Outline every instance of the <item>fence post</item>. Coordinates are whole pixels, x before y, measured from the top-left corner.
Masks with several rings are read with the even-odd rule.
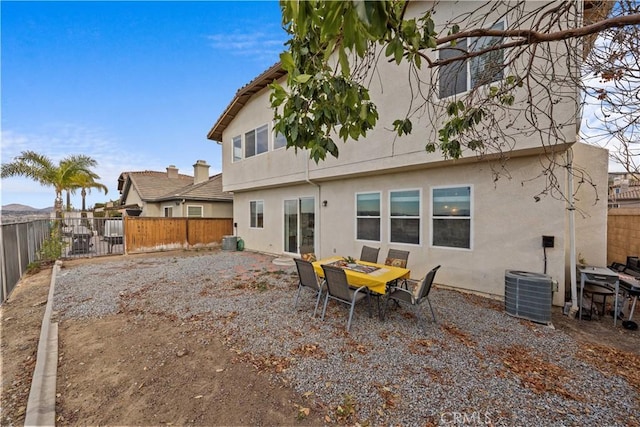
[[[18,267],[20,272],[20,276],[22,276],[22,264],[21,247],[20,240],[19,225],[18,224],[15,228],[16,240],[17,250],[16,250],[18,258]]]
[[[2,293],[0,296],[0,302],[3,302],[7,294],[7,274],[6,265],[7,259],[4,252],[5,248],[3,237],[3,231],[4,227],[0,225],[0,242],[2,242],[2,249],[1,247],[2,253],[0,255],[2,259],[0,268],[1,270],[2,290],[1,288]]]

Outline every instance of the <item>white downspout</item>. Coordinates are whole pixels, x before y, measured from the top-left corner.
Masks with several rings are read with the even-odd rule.
[[[573,175],[572,167],[573,157],[572,148],[567,149],[567,158],[568,188],[569,232],[570,254],[570,280],[571,290],[572,306],[569,314],[573,317],[578,310],[577,292],[576,275],[577,277],[575,230],[575,213]]]
[[[318,184],[310,180],[309,175],[309,161],[311,160],[308,154],[308,150],[306,150],[305,175],[305,181],[311,185],[315,186],[317,189],[317,204],[318,208],[317,211],[318,213],[317,218],[314,222],[314,245],[317,249],[318,256],[321,256],[322,253],[321,248],[321,238],[316,239],[315,236],[321,236],[321,209],[322,205],[321,198],[321,186]]]
[[[578,304],[577,281],[577,273],[575,231],[575,202],[574,197],[573,168],[573,151],[570,147],[567,151],[568,195],[569,225],[570,263],[570,276],[571,298],[572,305],[569,314],[572,319],[575,317],[579,309]],[[576,76],[582,77],[581,65],[584,53],[584,40],[579,38],[576,48]],[[582,118],[582,111],[581,94],[578,87],[576,91],[576,136],[579,136]],[[579,1],[577,5],[576,22],[575,21],[576,28],[580,28],[583,24],[583,1]]]

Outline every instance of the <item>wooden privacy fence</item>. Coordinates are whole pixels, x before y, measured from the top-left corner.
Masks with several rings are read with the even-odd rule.
[[[126,253],[133,253],[188,248],[200,246],[209,246],[222,243],[223,236],[233,234],[233,220],[229,218],[165,218],[143,217],[125,217],[124,229]]]
[[[614,262],[626,263],[627,256],[640,256],[640,208],[617,208],[608,210],[607,245],[607,264],[609,265]]]

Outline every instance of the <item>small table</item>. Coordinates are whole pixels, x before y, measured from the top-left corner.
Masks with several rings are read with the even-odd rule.
[[[619,277],[617,273],[605,267],[587,266],[577,268],[580,274],[580,290],[579,313],[579,319],[582,320],[582,314],[583,298],[585,283],[588,282],[602,287],[609,288],[612,284],[614,287],[615,298],[614,307],[614,326],[616,325],[617,319],[616,311],[618,305]]]

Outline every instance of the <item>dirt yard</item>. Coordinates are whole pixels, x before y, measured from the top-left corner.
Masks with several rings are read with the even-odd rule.
[[[226,321],[222,317],[214,322],[195,317],[182,321],[160,313],[150,314],[133,310],[104,318],[79,321],[62,321],[59,325],[59,360],[57,390],[56,424],[61,425],[283,425],[315,425],[341,423],[334,408],[326,408],[312,397],[296,394],[287,384],[271,379],[270,374],[286,367],[280,365],[281,361],[261,358],[235,351],[217,331],[216,323]],[[47,269],[24,279],[1,308],[2,326],[2,404],[1,424],[8,426],[23,425],[41,323],[49,288],[51,269]],[[607,349],[610,358],[616,359],[619,350],[640,354],[638,332],[629,340],[630,332],[612,328],[612,318],[589,323],[584,327],[562,315],[558,310],[554,312],[554,325],[577,337],[580,342],[598,344],[598,352]],[[101,262],[94,259],[77,262]]]
[[[271,381],[269,373],[280,369],[276,361],[254,359],[236,352],[225,345],[224,338],[216,335],[215,326],[195,317],[185,322],[166,316],[128,312],[109,317],[84,321],[65,321],[59,323],[59,358],[56,407],[56,425],[321,425],[324,421],[319,409],[308,397],[297,395],[284,383]],[[2,307],[2,411],[0,424],[4,426],[23,426],[43,314],[52,273],[49,268],[22,280]],[[73,262],[101,262],[94,259]],[[108,345],[116,341],[119,346]]]

